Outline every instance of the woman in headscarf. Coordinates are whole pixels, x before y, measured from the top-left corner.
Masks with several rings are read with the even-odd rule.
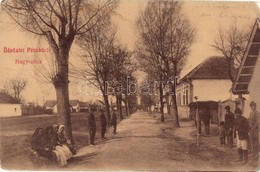
[[[64,125],[60,125],[58,128],[57,133],[57,138],[58,144],[63,145],[65,145],[69,148],[73,155],[77,154],[76,153],[75,149],[74,149],[73,145],[69,144],[66,138],[65,133],[65,127]]]
[[[60,166],[66,166],[67,164],[67,160],[71,158],[73,155],[68,146],[67,145],[67,140],[65,136],[64,129],[65,131],[65,127],[64,125],[60,125],[57,132],[57,144],[54,151],[55,152],[57,156],[57,160]]]
[[[53,143],[49,142],[49,141],[46,134],[43,129],[44,128],[37,128],[32,136],[31,145],[32,149],[39,155],[43,157],[45,157],[49,159],[54,160],[56,157],[53,151],[54,146]]]

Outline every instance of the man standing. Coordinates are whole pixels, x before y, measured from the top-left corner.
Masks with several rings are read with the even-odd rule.
[[[116,110],[113,110],[112,119],[111,118],[111,123],[113,126],[114,127],[113,134],[116,134],[117,122],[117,115],[115,111]]]
[[[258,159],[259,151],[259,126],[260,114],[256,109],[257,106],[255,102],[253,100],[250,104],[251,112],[249,118],[250,132],[251,142],[253,150],[253,157],[254,159]]]
[[[225,108],[226,112],[225,117],[225,125],[227,139],[228,145],[231,149],[233,146],[233,134],[234,128],[235,116],[230,110],[230,106],[226,106]]]
[[[210,135],[210,121],[211,117],[210,110],[207,106],[205,110],[204,109],[202,116],[201,114],[203,122],[204,123],[205,131],[205,135],[206,137]]]
[[[101,140],[106,139],[105,136],[107,124],[107,120],[105,114],[104,115],[104,111],[105,110],[101,109],[100,121],[101,125]]]
[[[90,113],[88,117],[89,130],[90,144],[92,147],[94,144],[94,142],[96,130],[96,123],[94,113],[95,110],[92,108],[90,109]]]
[[[248,141],[249,125],[248,120],[244,117],[242,116],[242,112],[240,108],[236,108],[235,113],[236,117],[235,121],[235,125],[237,141],[237,145],[239,157],[239,159],[238,161],[242,162],[243,160],[244,158],[244,161],[245,165],[248,161]]]

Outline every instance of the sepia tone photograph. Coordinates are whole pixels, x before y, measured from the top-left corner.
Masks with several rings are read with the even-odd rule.
[[[259,151],[260,138],[260,60],[260,1],[184,1],[162,0],[1,0],[0,15],[0,169],[8,172],[12,170],[47,171],[260,171]]]

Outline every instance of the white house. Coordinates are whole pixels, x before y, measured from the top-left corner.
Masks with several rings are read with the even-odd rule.
[[[182,78],[180,80],[176,87],[177,101],[178,109],[180,114],[184,114],[188,116],[189,112],[189,108],[188,106],[190,103],[195,101],[194,97],[197,96],[199,101],[203,102],[204,101],[222,101],[226,100],[230,98],[230,90],[232,86],[232,83],[229,77],[227,69],[227,63],[224,57],[213,56],[208,58],[196,67],[186,75]]]
[[[57,104],[55,100],[47,100],[44,105],[46,112],[47,113],[51,114],[54,113],[54,108],[56,105]]]
[[[69,101],[70,107],[71,112],[84,112],[88,110],[89,108],[89,103],[86,102],[82,102],[78,100],[71,100]],[[48,113],[57,113],[57,101],[55,100],[47,100],[45,104],[45,108]]]
[[[21,116],[22,114],[21,107],[21,103],[19,101],[8,94],[3,92],[1,92],[0,95],[0,117],[4,117],[17,116]]]
[[[252,101],[256,101],[258,110],[260,110],[260,81],[259,77],[260,71],[260,52],[259,54],[260,48],[260,23],[259,19],[257,19],[252,30],[246,49],[245,53],[242,59],[242,62],[239,68],[237,77],[232,89],[233,93],[241,96],[238,96],[241,102],[240,108],[241,106],[244,113],[244,116],[249,117],[250,112],[250,108],[249,103]]]

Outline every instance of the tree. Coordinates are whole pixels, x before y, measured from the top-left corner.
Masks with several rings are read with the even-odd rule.
[[[213,45],[212,46],[215,50],[221,53],[226,59],[228,66],[227,64],[227,69],[229,76],[229,77],[233,84],[237,73],[237,69],[240,65],[241,64],[241,60],[245,51],[249,36],[249,34],[248,33],[238,29],[236,25],[231,25],[228,30],[225,30],[221,28],[219,29],[217,38],[215,40]]]
[[[141,39],[141,41],[137,43],[136,50],[137,58],[138,56],[139,67],[141,70],[147,73],[147,79],[148,83],[154,85],[153,89],[158,88],[159,90],[160,110],[161,116],[161,120],[163,123],[164,119],[164,109],[163,92],[164,86],[165,88],[164,79],[165,79],[162,66],[162,60],[156,55],[152,52],[154,50],[145,48],[145,45],[141,45],[144,43]]]
[[[26,87],[28,83],[28,81],[26,79],[22,78],[15,78],[11,79],[5,82],[4,87],[5,92],[11,95],[16,99],[19,101],[22,101],[22,97],[21,93]]]
[[[123,119],[122,110],[122,101],[124,102],[126,110],[126,115],[128,115],[131,108],[130,109],[131,100],[132,100],[128,90],[129,81],[133,80],[133,73],[136,67],[135,66],[132,62],[132,58],[131,58],[133,53],[128,51],[126,48],[123,48],[119,46],[117,50],[115,51],[113,59],[112,58],[111,70],[114,81],[114,95],[116,96],[119,109],[120,113],[120,119]]]
[[[97,25],[91,28],[88,33],[84,34],[78,39],[77,43],[83,50],[81,58],[84,66],[78,68],[77,73],[84,77],[85,79],[99,90],[101,91],[104,101],[106,109],[107,115],[109,122],[111,117],[110,112],[110,108],[108,96],[110,91],[108,89],[113,79],[112,72],[113,62],[113,58],[117,48],[117,44],[116,33],[112,27],[110,17],[106,15],[106,20],[101,21],[97,23]]]
[[[51,81],[55,87],[57,99],[57,106],[59,117],[59,122],[65,125],[66,135],[71,143],[74,144],[70,115],[69,102],[69,79],[68,75],[69,69],[69,53],[72,45],[76,37],[89,31],[98,21],[103,20],[103,17],[109,15],[113,10],[117,4],[117,0],[106,0],[97,2],[78,0],[12,0],[8,1],[5,1],[0,4],[2,8],[20,27],[27,31],[36,35],[44,37],[48,42],[54,56],[54,60],[56,67],[56,72],[54,76],[52,76]]]
[[[174,117],[174,125],[179,127],[179,123],[177,106],[176,95],[176,78],[180,73],[185,63],[186,59],[190,52],[190,47],[194,41],[195,35],[195,30],[191,26],[189,22],[181,12],[182,5],[180,2],[172,1],[166,1],[161,0],[157,1],[150,1],[147,6],[144,12],[140,16],[137,24],[140,36],[140,43],[138,44],[141,49],[141,53],[146,59],[151,58],[148,60],[154,63],[148,63],[150,68],[152,65],[156,70],[159,81],[164,83],[158,85],[169,85],[169,92],[171,96],[172,100],[172,106]],[[160,99],[162,105],[163,103],[163,86],[160,86]],[[161,109],[162,112],[162,106]]]

